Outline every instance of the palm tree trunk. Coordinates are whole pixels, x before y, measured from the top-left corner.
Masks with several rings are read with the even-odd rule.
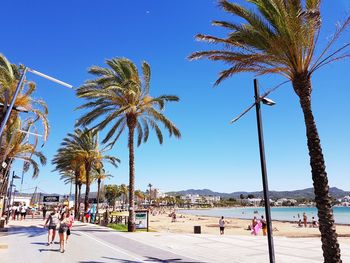
[[[101,180],[99,177],[98,181],[98,185],[97,198],[97,203],[96,214],[98,214],[99,204],[100,192],[100,188]]]
[[[82,184],[80,181],[78,184],[78,205],[77,210],[78,208],[78,215],[80,212],[81,197],[81,190]],[[79,219],[79,216],[78,217]]]
[[[318,210],[319,225],[319,229],[321,233],[321,237],[324,260],[327,263],[338,263],[342,262],[341,259],[339,244],[337,240],[337,235],[335,227],[330,195],[329,192],[328,180],[326,171],[324,158],[316,125],[311,107],[311,80],[308,74],[304,74],[293,80],[293,87],[299,97],[301,106],[303,111],[306,128],[307,142],[309,153],[315,197],[316,206]]]
[[[136,118],[134,117],[130,117],[132,118],[127,118],[127,120],[129,131],[128,137],[129,159],[129,209],[128,228],[128,232],[134,232],[135,230],[135,221],[134,200],[134,185],[135,181],[134,156],[134,132],[136,124]]]
[[[74,204],[74,218],[78,217],[77,216],[78,210],[78,184],[76,180],[75,183],[75,190],[74,197],[75,195]]]
[[[90,185],[90,177],[89,172],[90,174],[90,168],[91,168],[89,163],[87,161],[85,164],[86,180],[86,187],[84,203],[84,212],[86,213],[88,210],[89,201]]]
[[[74,203],[75,201],[74,206],[74,215],[76,219],[77,217],[77,215],[79,211],[78,208],[78,184],[79,172],[77,171],[75,171],[75,198]]]

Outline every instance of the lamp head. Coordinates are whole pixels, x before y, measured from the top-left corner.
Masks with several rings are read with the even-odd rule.
[[[270,106],[272,106],[276,104],[274,101],[266,97],[263,97],[261,100],[263,104]]]
[[[20,179],[22,177],[15,175],[14,174],[13,179]]]

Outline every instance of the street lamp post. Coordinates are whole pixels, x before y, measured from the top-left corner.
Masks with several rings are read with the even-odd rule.
[[[271,215],[270,208],[268,183],[267,174],[265,155],[264,142],[263,133],[262,120],[260,106],[261,100],[265,104],[271,106],[275,104],[272,100],[265,98],[260,98],[259,91],[257,79],[254,79],[255,102],[257,122],[258,133],[259,143],[260,157],[262,177],[265,209],[267,227],[268,243],[270,263],[275,263],[274,242],[273,244],[272,230]]]
[[[270,209],[269,194],[267,174],[264,145],[263,134],[262,120],[260,106],[261,102],[266,105],[271,106],[275,104],[275,102],[267,98],[266,96],[287,82],[284,82],[271,89],[260,96],[259,91],[257,79],[254,79],[255,102],[234,119],[230,121],[231,124],[237,121],[250,111],[255,106],[256,110],[257,124],[258,131],[259,147],[261,167],[262,174],[263,188],[264,199],[267,228],[268,240],[269,255],[270,263],[275,263],[275,257],[273,240],[272,233],[271,214]]]
[[[12,110],[14,106],[15,101],[20,91],[26,75],[27,71],[47,79],[69,88],[72,88],[72,85],[66,83],[49,76],[37,71],[31,69],[25,66],[19,81],[12,99],[10,104],[7,108],[4,118],[0,126],[0,140],[1,138]]]

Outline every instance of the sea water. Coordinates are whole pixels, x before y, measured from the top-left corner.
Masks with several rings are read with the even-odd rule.
[[[263,214],[265,217],[265,211],[264,207],[248,207],[244,208],[220,208],[192,210],[181,210],[181,213],[185,213],[194,215],[209,216],[234,218],[251,219],[255,216],[259,219]],[[271,217],[273,220],[290,221],[299,221],[299,219],[303,220],[303,213],[305,212],[308,218],[309,223],[314,216],[316,220],[318,220],[316,207],[271,207]],[[333,207],[333,211],[336,224],[350,224],[350,207]]]

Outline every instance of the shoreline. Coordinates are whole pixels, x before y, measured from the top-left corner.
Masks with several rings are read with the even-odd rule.
[[[166,211],[169,212],[155,215],[150,215],[150,223],[149,227],[154,230],[159,232],[180,233],[194,234],[194,226],[201,226],[201,234],[210,234],[219,235],[219,217],[215,216],[208,216],[188,214],[185,211],[177,210],[177,218],[175,223],[168,214],[172,211]],[[298,227],[297,222],[272,220],[273,235],[294,238],[300,237],[304,238],[313,237],[320,237],[319,227],[314,228],[309,226],[305,227]],[[248,225],[250,225],[252,220],[244,218],[244,219],[228,217],[225,217],[226,224],[225,227],[225,235],[239,235],[252,236],[250,230],[248,230]],[[350,243],[350,225],[342,225],[336,224],[338,236]],[[260,231],[259,235],[262,236],[262,232]]]

